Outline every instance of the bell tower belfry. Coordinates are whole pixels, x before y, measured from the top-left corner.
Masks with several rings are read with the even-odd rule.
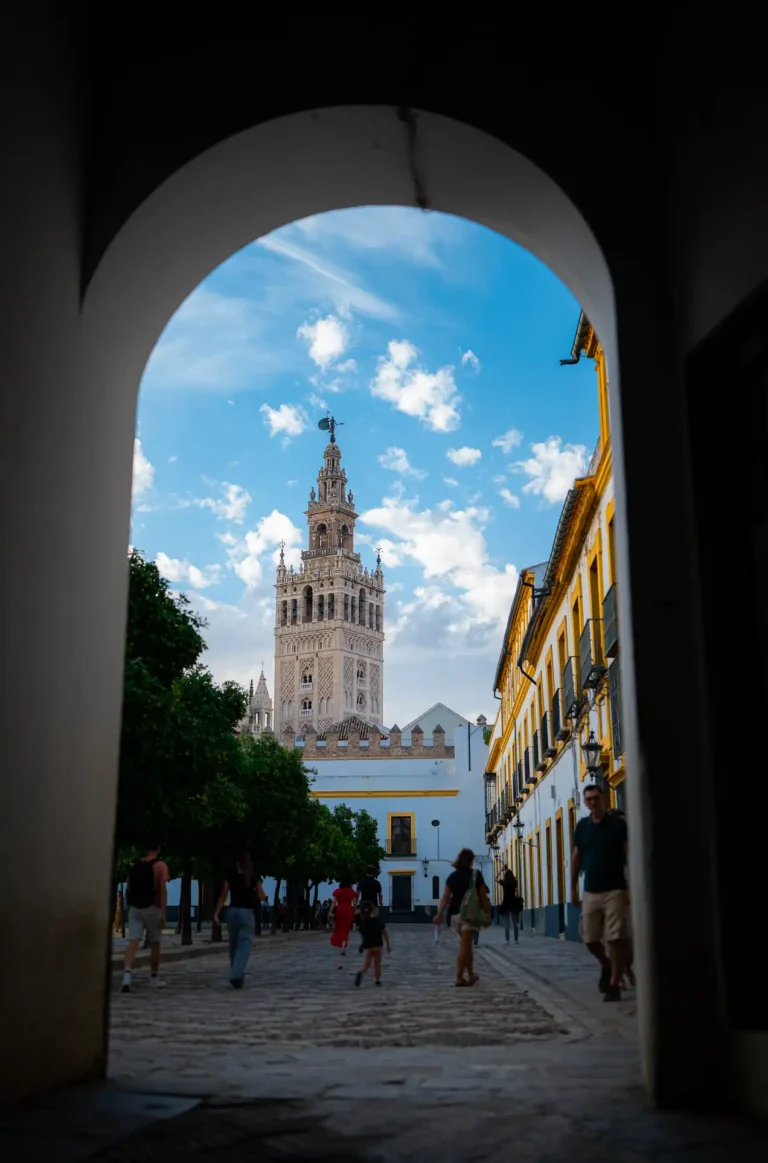
[[[310,725],[319,735],[330,726],[354,715],[369,723],[383,723],[384,580],[379,553],[373,571],[363,566],[354,544],[356,515],[353,491],[347,491],[346,471],[341,466],[341,452],[335,437],[336,422],[331,416],[319,425],[331,434],[317,479],[317,489],[311,488],[307,510],[308,546],[303,552],[299,571],[285,565],[282,545],[276,579],[275,668],[275,716],[278,738],[287,730],[299,734]]]

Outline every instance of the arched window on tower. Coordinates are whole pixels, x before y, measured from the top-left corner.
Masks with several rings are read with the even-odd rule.
[[[364,714],[366,710],[366,698],[363,692],[359,692],[357,696],[356,705],[358,713]]]
[[[342,548],[351,550],[353,546],[353,541],[350,527],[346,524],[341,525],[341,538]]]
[[[325,618],[325,597],[323,594],[319,594],[317,601],[317,617],[319,621],[323,621]]]
[[[311,717],[312,713],[312,700],[308,698],[304,698],[301,703],[300,717],[305,718]]]
[[[374,626],[374,604],[370,602],[368,604],[368,628],[373,630]]]
[[[357,619],[357,603],[356,599],[353,595],[350,599],[350,619],[352,623],[356,623]]]
[[[288,619],[288,603],[286,599],[281,602],[280,617],[280,622],[281,626],[286,626]]]
[[[306,586],[303,591],[304,595],[304,601],[303,622],[311,622],[313,617],[313,590],[312,586]]]
[[[298,620],[298,604],[297,599],[291,599],[291,625],[296,625]]]
[[[375,629],[380,632],[382,628],[381,607],[377,605],[375,612]]]
[[[361,587],[359,594],[359,624],[364,627],[366,624],[366,591]]]
[[[364,683],[366,675],[366,665],[363,661],[359,661],[357,665],[357,677],[358,683]]]
[[[349,594],[344,594],[343,603],[343,617],[345,621],[349,620]]]
[[[335,617],[335,595],[332,593],[328,594],[327,611],[328,620],[333,620]]]
[[[328,548],[328,533],[327,526],[325,523],[321,523],[316,526],[315,548],[319,550],[324,550]]]

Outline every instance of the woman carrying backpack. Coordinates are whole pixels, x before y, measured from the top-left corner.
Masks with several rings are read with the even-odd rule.
[[[490,924],[490,901],[487,887],[480,871],[473,870],[474,856],[472,850],[465,848],[459,854],[453,866],[454,870],[447,878],[444,894],[432,923],[439,925],[447,909],[452,927],[459,936],[459,951],[457,959],[456,987],[472,987],[479,979],[473,967],[473,943],[476,933]]]

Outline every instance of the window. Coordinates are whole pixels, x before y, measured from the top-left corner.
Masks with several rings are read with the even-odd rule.
[[[389,840],[387,845],[390,856],[409,856],[414,854],[415,845],[414,830],[414,814],[393,815],[389,815]]]
[[[366,699],[364,694],[361,691],[357,696],[356,706],[359,712],[364,713],[366,709]]]
[[[441,895],[440,890],[440,880],[439,876],[435,875],[432,878],[432,898],[435,900],[439,900]]]
[[[553,887],[553,871],[551,819],[546,821],[546,869],[547,891],[547,902],[550,906],[555,903]]]
[[[608,543],[609,557],[610,579],[612,584],[617,581],[616,554],[615,541],[615,533],[614,520],[612,516],[608,523]]]

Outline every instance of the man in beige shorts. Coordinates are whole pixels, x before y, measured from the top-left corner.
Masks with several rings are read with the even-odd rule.
[[[584,802],[590,814],[579,821],[574,832],[571,868],[571,902],[574,907],[579,907],[579,876],[583,870],[585,877],[581,916],[581,935],[586,946],[601,965],[599,987],[606,1001],[621,1001],[621,980],[627,965],[630,943],[629,900],[626,876],[627,856],[627,828],[623,817],[607,812],[601,788],[589,784],[584,790]],[[609,957],[605,950],[604,941],[608,943]]]
[[[130,993],[133,982],[133,963],[139,945],[146,935],[150,950],[150,985],[155,988],[162,988],[164,984],[159,975],[159,970],[162,932],[165,926],[167,907],[167,888],[169,873],[166,863],[160,859],[160,844],[154,844],[149,847],[141,859],[135,862],[128,875],[127,888],[127,899],[129,907],[129,942],[125,953],[122,992]]]

